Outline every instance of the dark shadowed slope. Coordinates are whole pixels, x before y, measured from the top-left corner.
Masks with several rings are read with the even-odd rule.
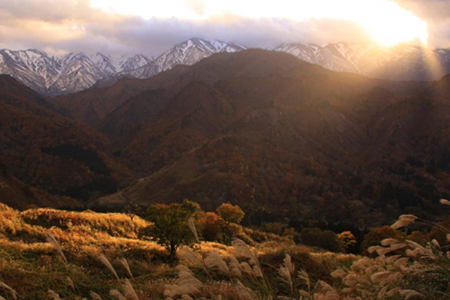
[[[2,76],[0,82],[0,161],[11,176],[15,177],[28,185],[56,195],[66,195],[82,200],[86,200],[96,193],[109,193],[117,190],[117,185],[130,173],[124,168],[120,167],[105,154],[109,143],[108,139],[88,126],[76,121],[71,120],[53,111],[46,108],[45,100],[37,94],[10,77]]]
[[[432,213],[439,198],[449,194],[447,161],[450,143],[448,98],[428,92],[414,92],[410,85],[381,81],[344,73],[334,73],[306,63],[296,61],[287,55],[254,50],[231,54],[215,55],[189,68],[182,67],[163,73],[146,83],[155,85],[143,94],[131,98],[105,118],[103,129],[118,139],[114,147],[116,158],[127,166],[148,176],[118,194],[101,199],[101,203],[119,203],[122,195],[139,203],[180,201],[185,198],[198,201],[207,208],[212,208],[225,201],[239,203],[251,214],[258,215],[260,209],[265,209],[276,215],[338,221],[350,220],[365,224],[384,223],[396,218],[399,212]]]

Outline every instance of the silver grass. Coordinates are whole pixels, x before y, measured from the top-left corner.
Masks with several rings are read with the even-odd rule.
[[[415,242],[410,240],[406,240],[405,242],[413,248],[414,248],[413,253],[412,251],[413,254],[426,256],[429,258],[434,260],[438,258],[433,252],[431,249],[428,249],[423,247],[419,244]],[[408,254],[408,250],[409,250],[408,248],[405,253],[409,256]]]
[[[345,271],[341,269],[338,269],[334,271],[330,274],[333,278],[337,279],[341,279],[345,277],[346,275],[347,277],[347,272],[345,272]]]
[[[400,216],[397,221],[393,224],[390,226],[394,229],[398,229],[409,225],[415,221],[419,217],[410,214],[406,214],[404,215],[400,215]]]
[[[394,255],[392,256],[388,256],[390,257],[386,258],[386,262],[387,264],[391,264],[395,262],[395,261],[401,257],[401,255]]]
[[[258,278],[262,278],[264,277],[261,269],[258,265],[254,265],[252,269],[253,276],[257,278],[260,277]]]
[[[237,283],[235,287],[235,290],[240,300],[244,300],[249,299],[247,300],[252,300],[256,298],[255,296],[250,289],[246,287],[239,281],[237,281]]]
[[[396,272],[392,274],[388,277],[387,281],[392,282],[397,282],[399,280],[403,277],[403,274],[399,272]]]
[[[376,265],[369,267],[365,269],[365,273],[368,275],[372,275],[375,272],[379,270],[380,266],[379,265]]]
[[[53,300],[61,300],[61,299],[57,293],[50,289],[47,292],[48,297]]]
[[[230,257],[230,261],[228,265],[229,265],[230,273],[240,278],[242,277],[242,272],[240,267],[240,263],[239,262],[233,254],[231,254]]]
[[[131,278],[133,277],[130,267],[127,260],[125,259],[127,258],[123,258],[119,260],[122,265],[126,270]]]
[[[383,271],[375,273],[374,274],[370,276],[371,281],[375,283],[379,283],[388,278],[392,273],[391,271]]]
[[[407,249],[405,252],[405,254],[409,257],[416,257],[423,254],[424,253],[421,249],[417,249],[411,250],[412,249]]]
[[[311,282],[308,274],[305,269],[301,269],[298,273],[298,278],[305,281],[307,287],[309,293],[311,289]]]
[[[120,280],[118,275],[114,268],[106,256],[103,253],[99,255],[99,259],[111,272],[115,277],[118,280]]]
[[[222,272],[230,276],[230,270],[228,266],[218,252],[209,252],[205,259],[205,263],[207,267],[212,268],[216,268],[220,270]]]
[[[165,297],[174,297],[185,294],[193,294],[198,293],[200,288],[204,287],[203,283],[198,280],[193,274],[190,269],[182,265],[180,265],[175,268],[179,271],[178,278],[175,283],[171,285],[167,284],[163,293]]]
[[[353,288],[346,287],[348,288],[343,288],[341,291],[345,294],[349,294],[355,291],[354,290]]]
[[[300,290],[299,292],[302,297],[305,297],[305,299],[311,298],[311,295],[307,292],[303,290]],[[292,298],[287,298],[290,299]]]
[[[284,266],[288,269],[291,274],[294,274],[295,270],[295,266],[292,262],[291,256],[288,254],[287,253],[283,261]]]
[[[279,269],[279,273],[282,280],[283,281],[288,284],[291,290],[292,290],[293,284],[291,274],[287,268],[283,266],[282,265]]]
[[[0,282],[0,287],[1,287],[9,291],[10,291],[11,294],[14,300],[17,300],[17,292],[15,290],[5,283],[1,281]]]
[[[72,279],[70,277],[66,277],[68,278],[66,279],[69,286],[74,292],[75,290],[75,286]]]
[[[125,296],[118,290],[116,289],[112,289],[114,290],[110,290],[109,295],[119,300],[127,300]]]
[[[251,264],[254,264],[259,265],[259,262],[256,253],[253,251],[251,249],[245,242],[239,239],[235,239],[232,241],[232,245],[234,248],[235,252],[237,255],[245,257],[249,259]]]
[[[390,290],[386,292],[386,296],[391,297],[398,293],[401,289],[400,287],[396,287],[394,288],[393,288]]]
[[[90,297],[94,300],[103,300],[100,295],[99,295],[96,293],[92,291],[90,293]]]
[[[245,273],[249,275],[253,275],[253,271],[249,264],[246,262],[241,262],[240,265],[240,269]]]
[[[399,293],[401,296],[405,297],[406,300],[412,297],[421,297],[425,298],[426,297],[422,294],[416,291],[407,289],[408,290],[400,290]]]
[[[57,251],[62,258],[65,264],[66,263],[67,265],[67,260],[59,244],[53,234],[49,231],[48,231],[46,235],[46,239]]]
[[[389,250],[390,248],[393,252],[394,251],[407,247],[407,244],[403,243],[396,243],[398,244],[394,244],[390,245]]]
[[[440,199],[440,203],[444,205],[450,205],[450,201],[446,199],[442,199],[444,198]]]
[[[286,254],[282,264],[279,269],[279,273],[281,277],[281,279],[289,285],[291,292],[293,291],[293,284],[292,275],[293,275],[295,271],[295,267],[292,262],[290,254]]]
[[[180,260],[184,262],[185,263],[190,264],[196,267],[203,268],[206,272],[206,269],[204,263],[199,259],[195,253],[190,247],[186,246],[182,246],[178,254]]]
[[[383,299],[387,291],[389,286],[385,286],[385,287],[381,289],[377,296],[377,299]]]
[[[393,251],[392,249],[388,248],[380,248],[376,250],[376,253],[381,256],[384,256],[389,253]]]
[[[385,246],[389,246],[393,244],[395,244],[399,242],[397,239],[391,238],[385,238],[387,239],[383,239],[381,242],[381,245]]]
[[[393,266],[394,265],[396,267],[404,266],[408,263],[409,259],[409,257],[403,257],[398,259],[394,262]]]
[[[125,283],[123,284],[123,288],[125,295],[128,300],[139,300],[139,298],[131,283],[128,279],[125,279]]]
[[[356,286],[358,283],[358,279],[357,281],[358,276],[355,274],[348,274],[347,276],[343,278],[342,282],[346,285],[352,287]]]
[[[335,292],[335,290],[332,286],[325,282],[321,280],[320,280],[317,282],[317,286],[320,286],[322,291],[329,292]]]
[[[368,253],[372,254],[378,250],[381,249],[385,249],[380,246],[372,246],[367,249]]]
[[[440,246],[439,242],[435,239],[434,238],[431,242],[431,245],[432,243],[435,247],[440,248]]]
[[[187,224],[189,228],[193,234],[198,244],[199,243],[200,243],[198,234],[194,221],[194,220],[191,216],[188,221]]]

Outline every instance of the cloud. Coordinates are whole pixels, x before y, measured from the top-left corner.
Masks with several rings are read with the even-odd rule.
[[[410,11],[411,11],[419,17],[424,19],[430,22],[439,22],[450,18],[449,12],[450,10],[450,1],[446,0],[395,0],[400,6]]]
[[[157,56],[174,45],[192,37],[236,42],[251,47],[274,47],[281,43],[293,43],[297,42],[322,44],[342,41],[349,42],[369,42],[367,34],[353,22],[344,20],[319,18],[300,18],[296,20],[277,17],[268,17],[248,18],[234,14],[221,14],[207,19],[153,18],[145,19],[140,17],[120,14],[91,7],[89,0],[0,0],[0,48],[19,49],[33,48],[42,49],[53,53],[82,51],[90,53],[99,51],[114,54],[130,54],[143,53],[149,56]],[[429,36],[441,46],[450,39],[447,28],[450,24],[448,18],[443,11],[449,11],[449,1],[425,0],[416,1],[410,0],[398,0],[399,5],[410,9],[419,16],[430,18],[434,17],[440,20],[432,23],[433,33]],[[183,0],[193,12],[199,15],[206,14],[205,0]]]
[[[441,47],[445,48],[450,47],[450,6],[450,0],[395,0],[402,7],[410,11],[427,21],[429,37],[429,45],[432,47]]]
[[[184,20],[172,18],[165,19],[153,18],[147,20],[133,16],[125,16],[106,12],[90,7],[88,1],[60,0],[56,1],[46,0],[3,0],[0,4],[0,48],[22,49],[29,48],[47,49],[54,53],[65,51],[103,52],[120,54],[125,53],[142,53],[152,56],[157,56],[175,44],[193,37],[237,42],[252,47],[273,47],[284,42],[307,42],[319,44],[343,40],[356,41],[363,39],[363,33],[350,22],[317,20],[295,22],[284,19],[249,19],[235,16],[231,17],[216,18],[211,20]],[[198,5],[197,10],[201,11],[202,7]],[[21,5],[26,9],[20,9]]]

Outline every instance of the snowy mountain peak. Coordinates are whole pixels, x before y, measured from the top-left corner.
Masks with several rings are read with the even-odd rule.
[[[99,52],[94,54],[76,53],[71,53],[57,57],[50,57],[43,51],[32,49],[15,51],[6,49],[0,50],[0,74],[9,74],[40,93],[52,96],[67,93],[77,92],[88,88],[99,82],[112,82],[123,76],[137,78],[147,78],[178,65],[191,65],[215,53],[243,51],[246,47],[235,43],[216,40],[207,40],[199,38],[192,38],[176,45],[153,60],[142,54],[132,55],[123,55],[116,57]],[[435,80],[450,72],[450,49],[438,49],[434,50],[405,44],[400,44],[390,49],[373,44],[358,44],[341,42],[322,46],[302,43],[282,44],[272,50],[289,53],[302,60],[336,71],[351,72],[368,76],[396,80]],[[430,66],[435,66],[434,70],[430,70]]]

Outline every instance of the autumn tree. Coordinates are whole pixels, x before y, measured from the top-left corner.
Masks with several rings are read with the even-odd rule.
[[[189,218],[193,216],[201,210],[199,204],[188,200],[186,200],[182,203],[160,204],[153,204],[149,205],[143,216],[147,220],[153,222],[154,224],[147,227],[141,232],[141,235],[153,237],[156,241],[158,243],[166,248],[170,254],[170,260],[173,262],[175,258],[176,252],[180,245],[193,243],[195,239],[187,224]]]
[[[208,212],[201,214],[197,220],[200,232],[202,236],[205,241],[212,241],[221,242],[223,237],[222,234],[222,230],[224,226],[224,220],[217,215],[216,213],[212,212]]]
[[[239,224],[244,217],[245,215],[244,211],[237,205],[233,205],[229,203],[222,203],[216,210],[219,216],[229,223],[235,223]]]

